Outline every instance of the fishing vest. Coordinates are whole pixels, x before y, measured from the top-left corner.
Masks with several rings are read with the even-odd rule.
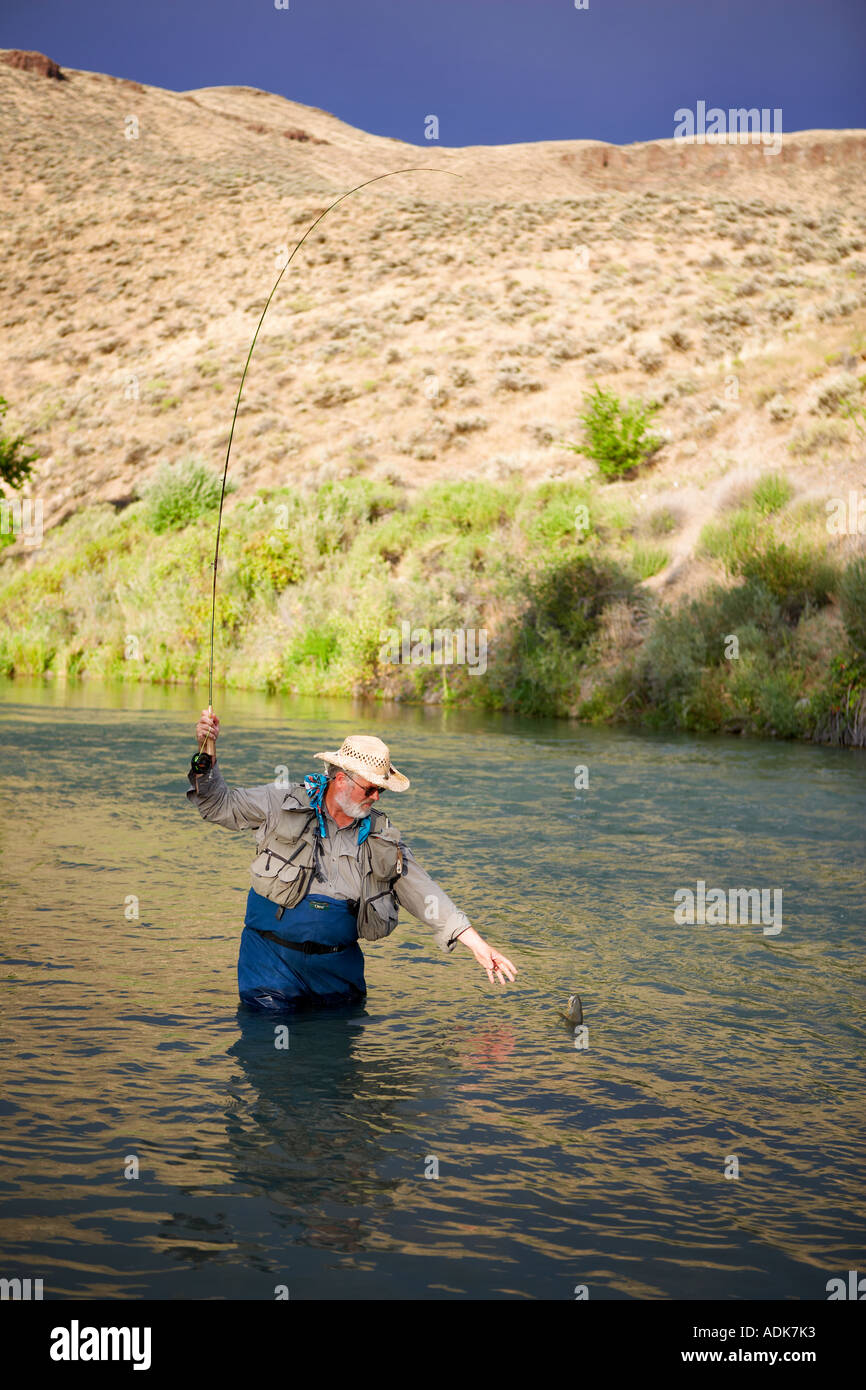
[[[260,852],[251,865],[251,883],[255,891],[283,908],[293,908],[307,896],[315,871],[315,854],[318,831],[316,814],[303,788],[287,793],[276,826],[260,843]],[[398,833],[384,813],[372,808],[370,831],[360,848],[361,887],[357,907],[358,936],[367,940],[378,940],[390,934],[397,926],[398,904],[392,889],[404,872],[404,860]]]

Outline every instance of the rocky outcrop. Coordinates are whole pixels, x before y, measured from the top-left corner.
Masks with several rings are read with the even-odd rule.
[[[13,68],[32,72],[36,74],[61,80],[65,77],[58,64],[43,54],[36,51],[25,51],[14,49],[0,53],[0,61]]]

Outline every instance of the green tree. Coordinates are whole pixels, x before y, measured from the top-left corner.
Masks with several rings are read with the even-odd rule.
[[[30,476],[33,464],[39,457],[38,452],[27,450],[25,436],[8,437],[0,432],[0,482],[15,490]],[[0,423],[8,410],[8,402],[0,395]]]

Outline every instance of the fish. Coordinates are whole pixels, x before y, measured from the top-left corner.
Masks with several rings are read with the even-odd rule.
[[[566,1007],[559,1010],[560,1016],[573,1027],[581,1026],[583,1022],[583,1015],[582,1004],[580,998],[576,993],[569,996]]]

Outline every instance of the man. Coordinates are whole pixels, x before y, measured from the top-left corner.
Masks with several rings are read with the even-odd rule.
[[[259,852],[251,867],[251,882],[238,960],[238,982],[241,1001],[258,1010],[288,1010],[311,1004],[335,1004],[362,1001],[366,994],[360,938],[374,941],[390,934],[397,924],[398,904],[433,927],[436,944],[449,953],[460,939],[484,968],[490,981],[514,980],[517,970],[504,955],[490,947],[425,871],[377,804],[382,791],[405,792],[410,781],[392,766],[388,747],[378,737],[350,735],[338,751],[317,754],[327,768],[285,788],[274,785],[229,790],[215,759],[215,745],[221,722],[210,709],[204,710],[196,729],[200,749],[206,742],[212,765],[205,773],[190,769],[188,798],[196,804],[203,818],[232,829],[255,829]]]

